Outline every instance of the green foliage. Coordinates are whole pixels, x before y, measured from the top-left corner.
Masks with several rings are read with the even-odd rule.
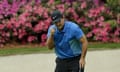
[[[112,10],[114,11],[112,12],[119,13],[120,13],[120,0],[107,0],[107,6]]]
[[[117,24],[116,20],[109,20],[105,22],[109,23],[111,26],[111,28],[113,28],[117,26]]]

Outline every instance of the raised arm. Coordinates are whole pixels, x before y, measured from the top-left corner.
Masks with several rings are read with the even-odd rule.
[[[47,39],[47,43],[46,41],[47,46],[49,49],[53,49],[54,47],[54,35],[55,31],[52,27],[50,30],[50,35]]]

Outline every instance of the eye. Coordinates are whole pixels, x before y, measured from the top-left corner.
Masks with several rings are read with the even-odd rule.
[[[59,21],[57,22],[55,22],[55,24],[59,24],[61,22]]]

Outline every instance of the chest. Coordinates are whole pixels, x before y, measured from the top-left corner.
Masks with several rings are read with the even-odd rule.
[[[55,42],[59,43],[63,42],[61,43],[66,43],[73,39],[74,39],[74,37],[72,33],[68,31],[64,32],[60,32],[55,34],[54,38]]]

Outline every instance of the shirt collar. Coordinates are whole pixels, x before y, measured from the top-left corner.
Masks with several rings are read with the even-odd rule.
[[[62,31],[59,31],[57,28],[57,32],[60,33],[64,33],[66,30],[66,23],[64,21],[64,27]]]

